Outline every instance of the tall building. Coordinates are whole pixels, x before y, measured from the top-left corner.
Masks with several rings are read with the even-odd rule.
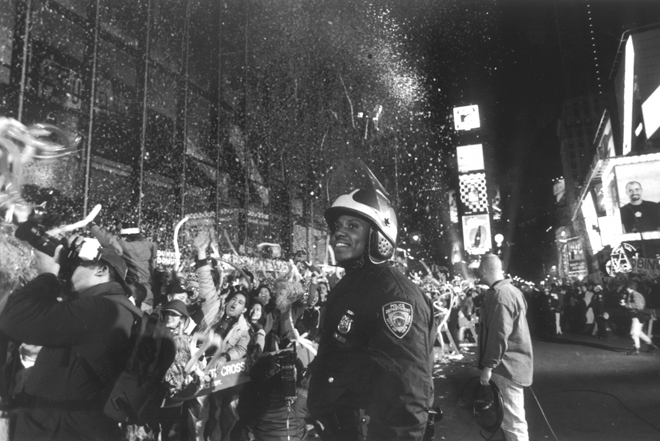
[[[660,186],[657,179],[660,162],[660,66],[656,61],[660,55],[660,23],[652,26],[624,32],[612,71],[616,101],[612,112],[604,112],[593,145],[592,164],[584,180],[574,207],[573,222],[584,227],[578,232],[585,245],[587,261],[593,256],[588,269],[590,273],[606,272],[612,276],[622,273],[641,273],[655,278],[660,276],[660,267],[657,256],[660,251]]]
[[[561,116],[558,122],[557,133],[560,143],[560,153],[562,161],[562,170],[565,181],[566,201],[568,206],[573,206],[592,163],[595,151],[594,139],[599,127],[603,113],[607,109],[611,107],[613,99],[612,94],[594,94],[565,100],[562,106]]]

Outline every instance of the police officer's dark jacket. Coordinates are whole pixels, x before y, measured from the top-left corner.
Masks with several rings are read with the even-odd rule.
[[[421,439],[425,429],[429,409],[432,405],[433,397],[432,367],[433,361],[432,351],[436,333],[431,302],[412,281],[386,263],[378,265],[367,263],[364,267],[347,270],[346,276],[332,289],[327,301],[318,355],[312,363],[308,405],[313,416],[322,419],[342,408],[364,409],[369,416],[368,437],[375,440],[394,439]]]

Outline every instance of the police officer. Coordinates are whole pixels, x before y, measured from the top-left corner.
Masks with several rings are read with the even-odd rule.
[[[429,411],[433,401],[432,352],[436,332],[431,301],[415,285],[387,262],[394,253],[397,234],[397,219],[389,200],[381,191],[358,189],[339,197],[324,214],[331,232],[331,242],[338,264],[346,270],[346,274],[331,291],[328,297],[317,357],[310,366],[311,374],[308,402],[309,411],[325,428],[321,435],[324,440],[419,440],[423,438]]]

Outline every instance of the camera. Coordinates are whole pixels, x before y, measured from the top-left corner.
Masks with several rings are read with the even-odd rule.
[[[296,357],[296,353],[294,352],[285,351],[277,355],[281,367],[282,385],[282,394],[285,399],[295,399],[297,395],[296,386],[296,370],[295,365]]]
[[[29,220],[20,224],[19,225],[15,233],[15,237],[30,244],[34,248],[41,252],[54,257],[56,248],[63,243],[46,234],[45,228],[41,225],[34,221]]]
[[[37,250],[50,256],[55,258],[55,253],[58,246],[62,245],[63,249],[59,256],[59,260],[60,268],[59,277],[64,283],[68,282],[75,269],[80,263],[81,260],[94,260],[98,257],[100,245],[97,239],[82,238],[78,238],[68,246],[66,239],[58,240],[48,235],[44,227],[38,223],[36,219],[32,218],[24,222],[20,223],[15,233],[15,237],[28,243]]]

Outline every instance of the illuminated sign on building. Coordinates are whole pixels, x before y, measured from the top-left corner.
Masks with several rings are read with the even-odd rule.
[[[568,254],[569,276],[581,278],[587,275],[587,271],[582,241],[580,238],[572,238],[567,241]]]
[[[642,109],[647,140],[650,139],[657,131],[660,127],[660,87],[657,87],[654,92],[650,95],[642,105]]]
[[[480,128],[480,121],[478,105],[468,105],[470,106],[457,107],[453,109],[455,131],[467,131]]]
[[[459,221],[458,211],[458,207],[456,195],[456,190],[451,190],[447,192],[450,216],[450,221],[453,223],[458,223]]]
[[[473,213],[483,213],[488,212],[488,202],[486,182],[486,178],[485,173],[459,174],[460,198],[464,208],[464,212],[468,214]]]
[[[464,173],[484,170],[484,161],[482,144],[475,144],[473,145],[460,146],[456,148],[458,168],[459,173]]]
[[[492,250],[492,244],[489,214],[478,214],[476,215],[463,216],[462,220],[463,228],[463,235],[464,247],[467,253],[474,255],[478,255],[487,253]]]
[[[626,43],[625,56],[624,87],[623,108],[624,106],[623,119],[623,156],[627,155],[631,150],[633,126],[632,128],[633,120],[634,88],[634,69],[635,53],[633,45],[632,37],[629,37]]]
[[[599,223],[598,222],[598,218],[591,193],[589,193],[582,202],[582,207],[581,207],[590,247],[593,254],[599,251],[603,248],[601,240]]]
[[[660,160],[635,163],[614,166],[618,196],[620,215],[624,233],[646,233],[657,232],[660,227],[660,212],[657,204],[660,200],[660,183],[657,178],[660,167]]]
[[[558,178],[553,185],[553,193],[556,199],[556,202],[559,203],[564,196],[565,192],[565,182],[563,176],[562,178]]]

